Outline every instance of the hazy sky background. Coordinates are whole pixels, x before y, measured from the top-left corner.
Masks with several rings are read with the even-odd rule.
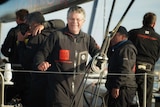
[[[121,25],[125,26],[128,29],[126,30],[130,30],[134,28],[138,28],[142,26],[142,22],[143,16],[146,12],[154,12],[157,16],[157,22],[155,27],[155,31],[160,34],[160,0],[135,0],[135,1],[124,19]],[[111,7],[113,0],[99,0],[98,3],[98,5],[96,11],[95,20],[93,24],[93,27],[91,35],[92,35],[100,46],[102,42],[104,37],[104,33],[110,12]],[[131,0],[116,0],[115,8],[113,14],[113,16],[111,20],[110,29],[109,28],[110,32],[116,25],[120,19],[123,13],[127,7]],[[86,3],[79,5],[81,6],[85,9],[86,13],[86,21],[82,29],[83,31],[88,32],[88,29],[91,15],[93,3],[93,1],[91,2]],[[66,20],[67,12],[68,8],[66,9],[52,13],[45,15],[44,15],[46,20],[57,19],[62,19],[66,24]],[[16,26],[16,23],[14,22],[10,22],[12,23],[4,23],[1,25],[1,29],[0,48],[10,28]],[[160,67],[157,63],[158,69],[159,71]]]
[[[135,0],[135,1],[132,6],[128,12],[121,25],[125,26],[127,29],[128,30],[132,29],[133,28],[137,28],[142,26],[142,21],[143,15],[147,12],[152,12],[156,13],[157,17],[157,23],[155,27],[155,29],[160,35],[160,0]],[[93,24],[93,27],[91,35],[95,38],[98,44],[101,45],[102,42],[104,37],[104,33],[110,12],[111,7],[113,0],[99,0],[98,3],[98,5],[96,11],[95,20]],[[120,19],[122,15],[126,9],[131,0],[117,0],[115,6],[113,13],[113,15],[111,20],[110,29],[108,30],[113,30],[113,29],[116,25]],[[83,31],[88,32],[89,23],[92,11],[93,2],[89,2],[79,5],[81,6],[85,9],[86,13],[86,21],[82,29]],[[46,20],[55,19],[61,19],[65,21],[66,24],[66,17],[68,8],[66,9],[52,13],[45,15],[44,15]],[[2,29],[1,36],[2,36],[1,40],[1,44],[2,44],[10,28],[16,26],[16,23],[14,22],[10,23],[6,23],[2,24]]]
[[[121,25],[125,26],[127,29],[128,30],[132,29],[133,28],[137,28],[142,26],[142,21],[143,15],[147,12],[152,12],[156,13],[157,17],[157,23],[155,27],[155,29],[160,35],[160,0],[135,0],[133,4],[128,12]],[[99,45],[101,45],[104,36],[104,32],[108,21],[108,18],[110,13],[111,7],[113,0],[99,0],[98,2],[98,6],[97,6],[95,19],[91,35],[95,38]],[[110,30],[114,30],[113,29],[117,24],[121,17],[124,12],[129,4],[131,0],[116,0],[115,8],[114,9],[112,19],[111,18]],[[82,29],[83,31],[88,32],[89,23],[91,15],[92,10],[93,2],[90,2],[80,5],[81,6],[86,10],[86,21]],[[45,15],[47,20],[54,18],[60,18],[64,20],[66,23],[66,18],[67,10],[69,9],[65,9],[65,10],[53,13],[54,14]]]

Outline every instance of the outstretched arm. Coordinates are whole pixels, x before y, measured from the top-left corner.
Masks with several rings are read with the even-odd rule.
[[[65,25],[65,24],[63,20],[59,19],[56,19],[52,20],[46,21],[40,25],[36,27],[32,34],[34,36],[40,33],[42,33],[40,32],[44,29],[56,29],[54,30],[59,29],[60,29],[66,26]]]

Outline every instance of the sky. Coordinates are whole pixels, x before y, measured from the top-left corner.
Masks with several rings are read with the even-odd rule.
[[[160,11],[159,13],[160,0],[135,0],[133,4],[124,18],[121,24],[121,25],[126,27],[128,31],[134,28],[138,28],[142,26],[142,21],[143,15],[147,12],[154,12],[157,16],[157,23],[155,27],[156,32],[160,34]],[[108,19],[110,12],[113,0],[98,0],[98,6],[97,4],[95,19],[92,28],[91,36],[93,36],[98,44],[101,45],[103,40],[105,36],[105,32],[104,34],[108,21]],[[111,31],[115,27],[122,16],[124,12],[129,4],[131,0],[116,0],[115,8],[114,9],[112,18],[110,24],[109,30]],[[83,7],[86,12],[86,20],[82,29],[84,32],[88,32],[89,24],[90,22],[93,5],[93,1],[79,5],[82,7]],[[61,19],[64,20],[65,24],[67,22],[66,20],[67,12],[68,8],[56,12],[44,15],[45,16],[45,20],[57,19]],[[3,23],[1,26],[1,34],[0,43],[2,44],[10,28],[16,26],[16,23],[14,22],[10,22],[12,23]]]
[[[135,0],[133,4],[124,18],[121,24],[122,25],[126,27],[128,31],[134,28],[138,28],[142,26],[142,22],[143,16],[146,12],[154,12],[157,16],[157,22],[155,28],[155,29],[160,35],[160,10],[159,5],[160,7],[160,1],[158,0]],[[107,26],[109,14],[110,14],[111,7],[113,0],[99,0],[98,3],[96,10],[95,20],[93,24],[93,27],[91,35],[95,38],[99,45],[101,45],[102,42],[105,35],[104,34],[106,26]],[[115,8],[114,9],[112,18],[110,23],[110,27],[109,30],[111,31],[115,27],[122,16],[124,12],[129,4],[131,0],[116,0]],[[92,10],[93,2],[88,2],[90,3],[86,3],[79,6],[81,6],[85,9],[86,13],[86,21],[82,29],[83,31],[88,32],[88,29],[90,21]],[[66,18],[67,10],[69,9],[65,9],[65,10],[51,14],[47,15],[45,15],[47,20],[54,18],[59,18],[63,19],[66,23]],[[61,13],[60,18],[59,16],[60,12]]]

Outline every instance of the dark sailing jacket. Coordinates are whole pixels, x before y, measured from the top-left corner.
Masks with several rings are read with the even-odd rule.
[[[99,48],[94,39],[89,35],[81,31],[79,35],[75,36],[70,33],[69,34],[68,28],[65,28],[60,31],[53,32],[47,40],[45,44],[45,48],[41,47],[44,49],[37,53],[35,61],[37,65],[43,61],[44,61],[48,58],[46,57],[49,56],[48,60],[52,65],[50,69],[53,71],[61,72],[62,71],[75,71],[73,70],[80,71],[84,71],[85,67],[86,67],[86,63],[88,59],[88,54],[90,54],[92,58],[99,50]],[[76,66],[74,65],[75,63],[76,65]]]
[[[13,64],[19,64],[18,54],[17,47],[17,42],[16,44],[17,39],[18,25],[15,27],[10,29],[8,33],[6,38],[5,39],[3,44],[2,45],[1,51],[4,56],[7,57],[8,57],[9,62]]]
[[[135,47],[132,43],[133,42],[126,40],[128,41],[123,41],[117,44],[112,47],[110,47],[108,52],[107,54],[109,59],[108,62],[108,73],[110,73],[110,75],[107,75],[107,79],[106,84],[105,83],[107,89],[110,90],[113,88],[117,88],[130,87],[137,87],[135,79],[135,72],[133,70],[135,66],[136,58],[137,51]]]
[[[34,61],[36,62],[34,63],[37,69],[37,65],[44,61],[48,61],[51,65],[50,69],[49,67],[49,72],[51,72],[48,76],[49,88],[50,86],[49,90],[50,90],[52,94],[53,92],[57,94],[56,96],[59,96],[60,99],[64,99],[65,98],[61,98],[61,90],[65,90],[65,94],[71,96],[75,94],[79,89],[80,91],[80,85],[83,79],[83,76],[85,75],[72,75],[75,73],[80,72],[84,73],[86,68],[86,64],[88,59],[88,54],[89,54],[93,57],[98,51],[99,53],[99,48],[94,39],[89,35],[81,31],[80,32],[79,34],[75,36],[69,32],[68,27],[66,27],[60,31],[56,31],[48,37],[44,45],[45,48],[41,47],[43,48],[37,53]],[[72,91],[73,87],[72,88],[73,84],[71,83],[74,83],[74,92]],[[73,72],[73,74],[65,74],[68,72]],[[55,73],[52,74],[52,72],[57,72],[57,74]],[[55,101],[57,101],[56,98]]]
[[[159,59],[160,55],[160,35],[154,31],[155,30],[151,27],[144,26],[138,29],[134,29],[130,31],[129,32],[129,40],[131,40],[136,47],[138,52],[137,57],[137,61],[149,63],[153,65],[155,65],[156,61]]]
[[[33,61],[34,57],[38,50],[47,38],[51,32],[50,30],[43,30],[42,33],[35,36],[29,36],[26,41],[27,42],[19,42],[18,45],[19,58],[20,62],[21,63],[23,68],[26,70],[32,70],[33,68]]]
[[[19,54],[17,47],[18,49],[17,44],[17,32],[20,31],[19,26],[20,28],[20,24],[19,24],[15,27],[10,29],[5,39],[3,44],[2,45],[1,51],[4,56],[7,57],[8,57],[9,62],[13,64],[20,64],[19,59],[19,57],[18,52]],[[54,30],[63,28],[64,26],[65,28],[65,22],[64,24],[63,20],[58,19],[54,19],[54,20],[45,21],[43,24],[45,29],[49,29],[51,30],[55,29]]]

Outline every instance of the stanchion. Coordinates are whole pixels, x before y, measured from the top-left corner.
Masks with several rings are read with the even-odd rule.
[[[5,105],[4,102],[4,89],[5,85],[14,85],[9,83],[11,82],[8,82],[10,81],[5,82],[3,74],[0,72],[0,83],[1,81],[0,88],[0,107],[15,107],[12,105]]]
[[[0,106],[3,107],[4,105],[4,79],[2,73],[0,71],[0,76],[1,86],[0,90],[1,88],[0,93],[1,96],[0,97]]]
[[[147,86],[147,73],[144,73],[144,87],[143,100],[143,107],[146,107],[146,98]]]

